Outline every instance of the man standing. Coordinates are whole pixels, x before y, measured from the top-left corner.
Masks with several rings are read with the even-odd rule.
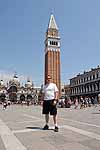
[[[57,132],[58,132],[57,117],[57,109],[56,105],[57,107],[58,95],[58,89],[56,85],[57,84],[55,84],[51,82],[51,78],[49,74],[47,77],[47,82],[43,89],[43,98],[42,96],[43,100],[43,112],[41,113],[45,114],[45,119],[46,123],[43,129],[46,130],[50,129],[49,128],[49,124],[48,126],[49,120],[49,112],[53,117],[53,119],[55,127],[54,131]]]

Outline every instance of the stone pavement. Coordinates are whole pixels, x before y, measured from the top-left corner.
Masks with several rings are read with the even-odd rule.
[[[58,111],[58,118],[59,118],[58,122],[60,129],[58,133],[55,133],[53,129],[54,129],[52,117],[50,117],[50,130],[45,131],[41,129],[45,124],[44,120],[44,116],[41,114],[42,108],[41,106],[27,106],[13,105],[4,110],[3,111],[2,106],[0,106],[0,150],[100,150],[100,110],[99,112],[100,107],[94,107],[82,109],[83,110],[79,109],[75,110],[72,106],[72,108],[59,108]]]

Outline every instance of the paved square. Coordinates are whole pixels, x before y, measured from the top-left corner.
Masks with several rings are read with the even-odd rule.
[[[44,116],[41,114],[42,108],[41,106],[27,106],[13,105],[4,110],[3,111],[2,106],[0,106],[0,150],[53,150],[100,150],[100,110],[99,112],[100,107],[94,107],[82,109],[75,110],[72,106],[72,108],[58,108],[58,118],[59,118],[58,122],[60,129],[58,133],[56,133],[52,130],[54,129],[52,117],[50,117],[50,130],[45,131],[41,129],[45,125]]]

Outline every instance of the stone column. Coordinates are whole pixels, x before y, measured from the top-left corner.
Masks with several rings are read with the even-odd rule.
[[[92,93],[94,90],[94,85],[92,83]]]

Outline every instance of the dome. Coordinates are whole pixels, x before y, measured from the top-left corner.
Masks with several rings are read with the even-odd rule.
[[[12,84],[19,86],[20,84],[18,76],[15,74],[14,73],[13,79],[9,81],[9,85],[13,85]]]
[[[28,77],[27,82],[25,85],[27,88],[31,88],[33,86],[32,82]]]
[[[1,79],[0,84],[1,86],[5,86],[4,83],[3,79],[2,81]]]
[[[17,74],[14,74],[13,79],[15,82],[19,82],[19,78],[18,78]]]

